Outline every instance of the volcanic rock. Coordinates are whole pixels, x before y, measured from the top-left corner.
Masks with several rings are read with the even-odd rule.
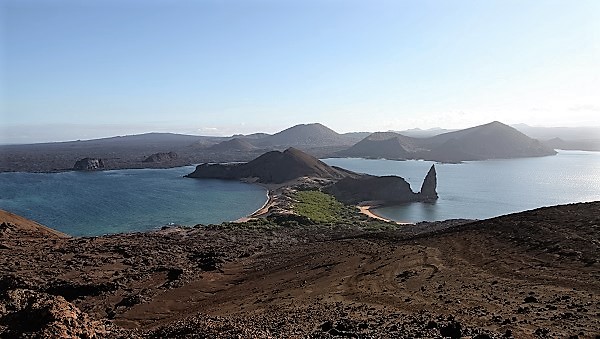
[[[378,201],[393,204],[414,201],[418,200],[418,195],[411,190],[409,183],[402,178],[397,176],[385,176],[381,177],[371,176],[363,176],[355,178],[349,177],[345,178],[325,188],[324,191],[334,196],[340,201],[349,204],[355,204],[366,201]]]
[[[435,165],[432,165],[425,178],[421,187],[420,193],[420,197],[424,200],[435,200],[439,198],[436,191],[437,183],[437,179],[436,174]]]
[[[8,337],[68,338],[93,338],[104,337],[111,332],[112,325],[108,322],[93,320],[85,313],[62,297],[25,289],[16,289],[5,292],[0,301],[0,335]]]
[[[149,156],[145,159],[144,158],[143,162],[148,163],[153,163],[166,162],[174,160],[178,157],[177,153],[173,152],[158,152],[160,153],[155,153]]]
[[[420,193],[414,193],[411,188],[409,183],[403,178],[398,176],[384,176],[380,177],[367,175],[355,176],[350,176],[340,180],[324,188],[324,191],[334,196],[339,200],[348,204],[356,204],[364,202],[374,202],[387,205],[418,201],[431,201],[438,198],[436,190],[437,179],[434,165],[432,165],[422,185]]]
[[[79,160],[74,164],[73,168],[74,170],[83,171],[90,171],[99,170],[105,168],[105,166],[102,159],[96,158],[84,158]]]

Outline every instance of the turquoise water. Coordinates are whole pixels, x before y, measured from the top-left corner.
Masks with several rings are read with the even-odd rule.
[[[29,218],[68,234],[76,236],[89,236],[113,233],[152,230],[168,224],[188,225],[217,223],[234,220],[252,213],[263,205],[266,200],[266,191],[258,186],[232,181],[190,179],[182,176],[195,170],[193,166],[171,169],[142,169],[95,172],[71,172],[46,174],[32,173],[0,173],[0,208]]]
[[[135,169],[85,173],[75,172],[44,174],[22,173],[0,173],[0,208],[19,214],[66,233],[77,236],[151,230],[169,224],[188,225],[218,223],[243,217],[260,208],[266,199],[266,191],[260,187],[233,181],[189,179],[182,176],[193,171],[193,166],[172,169]],[[549,157],[469,162],[458,164],[436,164],[440,200],[435,203],[414,203],[377,209],[376,213],[394,220],[411,222],[465,218],[481,219],[546,206],[567,203],[600,200],[600,153],[594,152],[560,151],[558,155]],[[395,174],[404,177],[415,191],[419,190],[423,179],[432,163],[427,161],[398,161],[343,158],[323,160],[328,164],[343,167],[354,171],[379,175]]]
[[[439,198],[436,203],[413,203],[376,209],[375,213],[393,220],[410,222],[442,220],[456,218],[482,219],[551,205],[600,200],[600,152],[560,151],[558,155],[546,157],[465,162],[461,164],[436,164]],[[418,191],[429,168],[433,162],[425,161],[406,161],[372,160],[349,158],[333,159],[323,159],[326,163],[359,172],[377,175],[398,175],[405,178],[411,185],[413,191]]]

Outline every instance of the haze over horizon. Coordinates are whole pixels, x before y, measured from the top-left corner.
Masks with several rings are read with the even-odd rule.
[[[377,1],[365,3],[356,1],[293,1],[281,3],[272,1],[139,1],[7,0],[0,3],[0,143],[22,143],[84,139],[150,132],[163,132],[226,136],[259,132],[273,133],[297,124],[319,122],[339,132],[400,130],[414,128],[466,128],[496,120],[508,124],[524,123],[535,126],[600,126],[600,2],[596,1],[404,1]]]

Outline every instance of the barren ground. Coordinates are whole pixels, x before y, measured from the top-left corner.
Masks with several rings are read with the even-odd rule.
[[[28,289],[42,296],[61,296],[105,327],[100,336],[287,338],[300,337],[323,338],[339,336],[367,338],[450,337],[469,337],[562,338],[567,337],[594,338],[600,335],[600,202],[546,208],[472,223],[448,222],[411,226],[397,225],[387,230],[370,229],[366,221],[363,226],[252,227],[248,224],[187,229],[171,228],[157,232],[87,238],[62,238],[19,226],[20,221],[3,214],[0,237],[0,336],[40,333],[40,326],[33,329],[15,325],[27,315],[27,304],[17,311],[14,293]]]

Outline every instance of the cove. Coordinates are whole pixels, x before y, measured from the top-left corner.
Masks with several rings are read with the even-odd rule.
[[[92,172],[36,173],[0,173],[0,208],[23,216],[73,236],[92,236],[115,233],[142,231],[146,231],[173,224],[190,226],[198,224],[216,224],[237,219],[250,214],[261,207],[266,200],[266,190],[259,186],[233,181],[192,179],[182,177],[194,170],[194,166],[166,169],[135,169]]]

